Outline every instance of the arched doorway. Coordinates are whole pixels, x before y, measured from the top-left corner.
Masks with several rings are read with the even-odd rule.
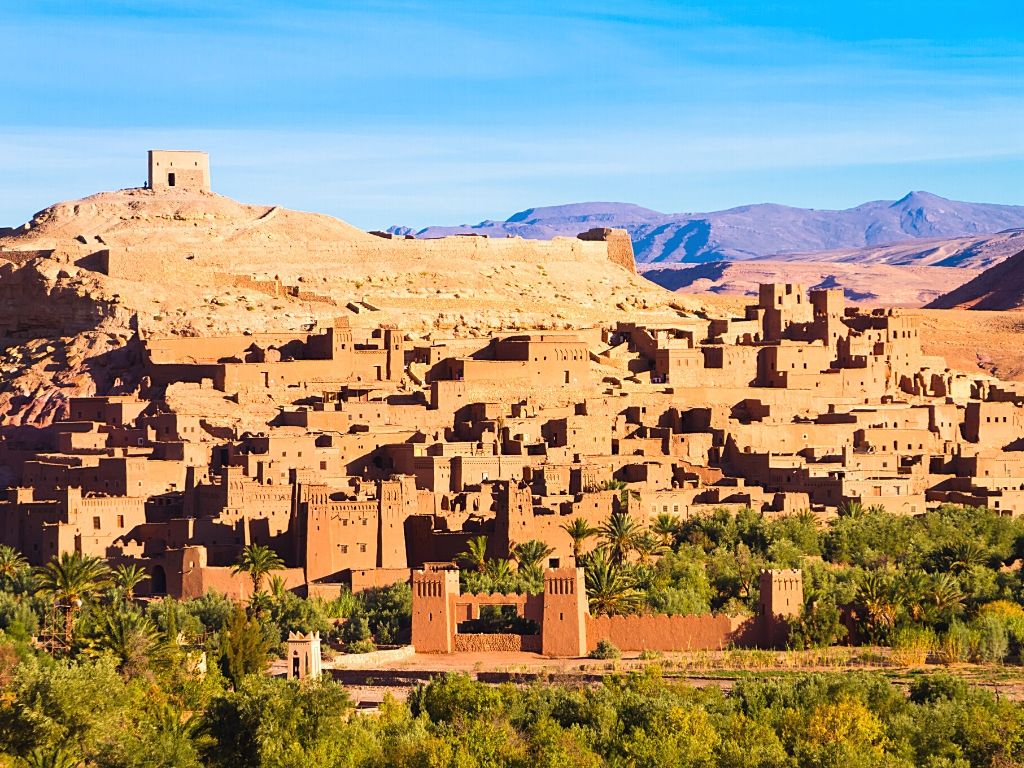
[[[163,595],[167,593],[167,581],[165,569],[161,565],[157,565],[152,569],[151,576],[151,590],[153,595]]]

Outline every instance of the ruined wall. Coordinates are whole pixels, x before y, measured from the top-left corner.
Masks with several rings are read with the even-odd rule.
[[[611,228],[597,228],[578,234],[578,239],[586,241],[599,241],[607,243],[607,256],[609,260],[635,274],[636,268],[631,238],[626,230]]]

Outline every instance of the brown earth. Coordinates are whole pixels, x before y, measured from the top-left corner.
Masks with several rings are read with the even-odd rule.
[[[811,288],[842,288],[848,300],[856,304],[903,307],[919,307],[932,301],[961,283],[970,280],[979,274],[979,270],[964,267],[894,266],[886,264],[859,264],[836,262],[820,262],[750,260],[652,268],[641,268],[645,277],[666,288],[683,294],[707,292],[756,297],[760,283],[796,283]]]
[[[932,301],[928,306],[937,309],[1015,310],[1024,309],[1024,250],[986,270],[971,280]]]

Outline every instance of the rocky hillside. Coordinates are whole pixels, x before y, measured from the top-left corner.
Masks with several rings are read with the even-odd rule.
[[[600,226],[624,228],[631,233],[638,263],[694,263],[773,257],[782,254],[804,254],[805,260],[833,260],[809,257],[814,252],[872,248],[889,244],[984,235],[1024,227],[1024,206],[1010,206],[952,201],[926,192],[913,192],[896,201],[873,201],[845,210],[803,209],[771,204],[749,205],[718,212],[667,214],[626,203],[586,203],[526,209],[503,221],[484,221],[477,224],[448,227],[429,227],[414,233],[419,237],[435,237],[459,233],[485,234],[498,237],[517,235],[529,238],[548,238],[558,235],[573,235],[585,228]],[[395,227],[395,231],[409,234],[408,228]]]
[[[1011,310],[1024,309],[1024,249],[1022,251],[983,272],[957,288],[937,298],[928,305],[929,308],[942,309]]]
[[[100,194],[50,207],[22,226],[0,232],[0,424],[43,424],[60,412],[69,397],[97,393],[130,393],[139,386],[137,339],[141,336],[202,336],[275,330],[299,330],[338,316],[350,316],[354,326],[394,324],[421,338],[480,335],[496,329],[571,328],[628,318],[671,319],[683,311],[683,300],[610,261],[606,244],[572,239],[538,243],[515,239],[457,238],[428,242],[376,237],[333,218],[270,206],[246,205],[215,194],[133,189]]]

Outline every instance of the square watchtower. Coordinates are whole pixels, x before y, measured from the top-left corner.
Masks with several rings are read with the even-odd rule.
[[[210,192],[210,178],[209,157],[207,152],[174,150],[149,150],[148,158],[149,188],[156,190],[179,189],[187,191]]]

